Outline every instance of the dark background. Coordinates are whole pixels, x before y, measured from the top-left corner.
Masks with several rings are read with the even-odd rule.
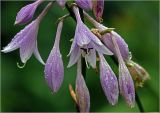
[[[137,62],[147,69],[152,79],[146,82],[143,88],[136,89],[144,107],[145,111],[149,112],[154,112],[159,110],[159,84],[158,63],[159,53],[158,49],[159,39],[159,22],[158,1],[126,1],[121,2],[107,1],[105,4],[105,8],[103,17],[105,25],[109,27],[114,27],[119,34],[123,37],[128,44],[133,56],[133,60]],[[69,69],[65,68],[65,72],[64,81],[61,88],[56,94],[52,94],[47,85],[44,79],[44,66],[39,63],[33,56],[31,58],[23,69],[19,69],[16,64],[18,61],[20,64],[19,50],[17,50],[7,54],[1,53],[1,107],[2,111],[39,111],[37,112],[44,111],[49,112],[54,111],[56,112],[61,111],[65,111],[69,112],[72,111],[76,111],[75,106],[70,96],[68,88],[68,84],[70,83],[74,86],[75,82],[76,72],[76,65]],[[99,75],[96,74],[94,70],[87,70],[86,82],[90,92],[91,100],[91,111],[99,112],[130,111],[139,111],[137,105],[132,109],[128,107],[121,96],[119,96],[119,103],[115,106],[111,106],[106,99],[102,90],[99,79]],[[57,19],[67,13],[65,9],[63,10],[55,4],[50,12],[46,16],[40,25],[38,37],[38,42],[39,50],[43,59],[46,61],[54,42],[56,27],[55,23]],[[15,1],[11,2],[7,1],[6,2],[2,1],[1,4],[1,49],[9,43],[16,33],[25,26],[13,26],[17,12],[22,8],[22,7],[31,2],[23,2]],[[62,33],[60,49],[63,56],[64,65],[66,68],[68,61],[67,55],[70,48],[71,42],[69,41],[74,35],[76,23],[70,18],[64,22],[64,27]],[[38,7],[34,16],[35,19],[47,3],[44,3]],[[109,58],[106,59],[112,67],[117,74],[117,68]]]

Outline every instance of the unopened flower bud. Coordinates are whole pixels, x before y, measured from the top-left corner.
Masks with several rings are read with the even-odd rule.
[[[59,48],[60,35],[62,30],[63,23],[61,20],[60,23],[58,25],[57,32],[54,45],[48,58],[45,66],[45,78],[48,84],[48,85],[52,91],[53,92],[57,92],[59,89],[63,81],[64,75],[64,68],[62,59],[61,54]]]
[[[143,87],[144,82],[148,80],[149,79],[150,79],[149,73],[141,66],[135,62],[130,60],[131,61],[129,61],[126,63],[129,70],[134,81],[135,81],[135,85],[141,87]]]
[[[100,61],[100,77],[101,85],[106,96],[110,104],[115,105],[117,103],[119,94],[118,83],[117,79],[114,73],[109,65],[102,54],[99,53]]]
[[[24,24],[30,21],[32,18],[38,6],[39,5],[44,1],[42,0],[38,0],[33,3],[27,5],[22,8],[21,9],[17,14],[16,18],[15,25],[20,24]]]
[[[78,61],[77,70],[76,86],[76,91],[75,89],[76,93],[76,96],[78,107],[81,113],[82,112],[89,112],[90,108],[90,96],[89,91],[87,87],[84,79],[82,74],[81,73],[81,57]]]
[[[104,8],[104,0],[93,0],[93,12],[95,16],[97,21],[100,22],[102,21],[102,17]]]
[[[92,8],[92,0],[76,0],[77,5],[83,9],[86,10],[91,10]]]

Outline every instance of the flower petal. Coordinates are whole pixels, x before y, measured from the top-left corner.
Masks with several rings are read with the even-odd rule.
[[[79,6],[83,9],[86,10],[91,10],[92,8],[92,0],[77,0],[75,1],[78,5]]]
[[[63,21],[60,21],[57,28],[56,36],[53,48],[51,51],[51,52],[47,60],[45,67],[45,78],[48,84],[48,85],[52,91],[53,92],[57,92],[59,89],[63,81],[64,75],[64,68],[62,59],[61,54],[59,48],[60,38],[63,25]]]
[[[95,49],[91,49],[87,55],[85,56],[87,61],[88,63],[89,61],[89,64],[93,67],[91,68],[96,68],[96,53]]]
[[[75,46],[73,50],[70,55],[70,59],[67,67],[69,68],[70,67],[75,64],[78,60],[81,54],[81,51],[79,47],[77,46],[79,45],[75,45]]]
[[[88,27],[84,26],[86,27],[86,32],[85,32],[88,37],[95,43],[98,45],[104,45],[102,43],[98,38],[98,37],[93,34]]]
[[[36,42],[38,30],[38,26],[39,27],[37,23],[35,22],[37,21],[33,21],[33,24],[30,25],[33,25],[29,28],[31,29],[27,29],[28,31],[24,35],[23,39],[20,44],[20,57],[23,63],[27,63],[26,62],[31,56],[34,51],[36,46]]]
[[[104,0],[94,0],[93,3],[93,12],[96,18],[96,20],[100,22],[103,14],[104,6]]]
[[[121,55],[122,55],[124,61],[125,60],[126,61],[130,59],[131,55],[130,57],[130,54],[127,43],[126,43],[122,37],[120,35],[113,31],[112,34],[114,36],[117,43],[119,47]],[[114,44],[113,46],[111,35],[108,33],[104,35],[102,39],[102,40],[107,48],[110,49],[116,56],[116,52],[114,48]]]
[[[119,68],[119,80],[120,92],[125,99],[125,100],[130,107],[134,107],[135,103],[135,93],[134,84],[131,76],[125,64],[124,63],[120,63]]]
[[[43,60],[40,55],[39,50],[38,52],[37,41],[36,43],[36,48],[35,46],[34,54],[37,60],[44,65],[45,64]]]
[[[106,61],[103,55],[99,55],[100,57],[100,79],[103,90],[110,104],[115,105],[117,103],[118,99],[119,91],[118,86],[118,82],[116,77],[114,73],[107,62]]]
[[[45,65],[45,78],[50,88],[53,92],[57,92],[59,89],[63,81],[64,75],[64,70],[63,63],[60,52],[58,51],[60,50],[55,47],[54,46],[49,56]]]
[[[89,112],[90,106],[90,98],[89,91],[85,83],[85,81],[82,75],[80,74],[78,74],[76,80],[76,94],[79,108],[80,112]]]
[[[37,24],[36,21],[34,21],[28,25],[18,33],[16,34],[9,44],[5,47],[3,47],[5,48],[1,51],[5,53],[10,52],[20,47],[20,45],[23,41],[25,39],[26,35],[28,35],[31,30],[32,32],[31,28],[32,30],[34,26],[38,26],[34,24]]]
[[[82,47],[83,46],[89,44],[90,40],[90,39],[91,38],[87,37],[87,35],[86,35],[88,31],[87,30],[85,24],[84,26],[82,22],[81,24],[77,24],[75,35],[76,41],[78,45]]]
[[[108,55],[113,55],[113,54],[108,48],[103,45],[97,45],[96,43],[92,43],[94,49],[95,48],[98,52]]]

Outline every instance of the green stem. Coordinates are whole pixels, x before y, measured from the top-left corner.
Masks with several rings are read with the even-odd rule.
[[[135,99],[138,107],[141,113],[145,112],[144,111],[144,109],[141,102],[139,97],[136,91],[135,94]]]

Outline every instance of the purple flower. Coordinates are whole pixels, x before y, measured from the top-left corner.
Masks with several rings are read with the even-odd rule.
[[[66,0],[56,0],[58,4],[62,7],[64,7],[66,2]]]
[[[91,10],[92,8],[92,0],[77,0],[74,2],[76,2],[78,6],[85,10]]]
[[[22,62],[25,63],[26,63],[29,58],[31,57],[32,53],[33,53],[38,60],[43,64],[44,64],[44,63],[38,51],[37,44],[37,35],[39,26],[39,22],[40,21],[36,20],[34,21],[25,27],[25,28],[15,35],[11,42],[1,51],[5,53],[10,52],[16,49],[20,48],[20,57]]]
[[[81,59],[80,61],[81,57],[78,62],[77,68],[77,72],[76,85],[76,91],[75,89],[76,93],[77,102],[80,112],[89,112],[90,106],[90,96],[89,91],[87,87],[84,79],[82,74],[81,73]]]
[[[54,45],[48,58],[45,66],[45,78],[48,84],[48,85],[53,92],[57,92],[61,85],[63,81],[64,75],[64,70],[63,63],[61,55],[59,48],[60,35],[62,30],[63,22],[61,21],[58,25],[57,32]]]
[[[36,9],[37,9],[38,5],[39,5],[44,1],[42,0],[38,0],[33,3],[27,5],[22,8],[21,9],[17,14],[16,18],[15,25],[18,24],[24,24],[30,21],[32,18],[34,14]]]
[[[123,60],[127,61],[131,59],[131,53],[129,51],[128,46],[126,42],[124,40],[120,35],[113,31],[111,32],[113,36],[114,35],[115,38],[119,47],[121,55],[122,55],[123,59]],[[102,36],[102,43],[103,41],[104,45],[106,45],[106,47],[110,49],[114,54],[116,53],[114,47],[113,42],[112,44],[112,39],[110,33],[106,33],[106,34]]]
[[[131,59],[131,53],[129,51],[128,46],[127,44],[121,36],[117,33],[113,31],[112,30],[111,34],[114,35],[115,38],[120,50],[122,56],[125,61],[127,61]],[[102,36],[102,41],[107,48],[116,55],[116,54],[113,43],[112,44],[112,39],[110,33],[107,33]],[[101,24],[96,21],[86,13],[84,13],[88,20],[92,23],[93,23],[94,26],[101,32],[107,29],[107,27],[105,27],[105,26]]]
[[[122,62],[119,66],[119,82],[120,92],[125,99],[127,103],[130,107],[134,107],[135,101],[135,93],[134,84],[131,76],[125,64],[123,63]]]
[[[118,99],[119,91],[118,86],[118,82],[116,77],[114,73],[107,62],[106,61],[103,55],[99,53],[100,61],[100,79],[103,90],[110,104],[115,105],[117,103]]]
[[[96,18],[96,20],[100,22],[102,19],[103,12],[104,8],[104,0],[93,0],[93,12]]]
[[[125,99],[125,100],[130,107],[134,107],[135,101],[135,93],[134,84],[131,76],[129,71],[126,66],[121,55],[118,45],[115,39],[114,35],[111,34],[112,39],[116,53],[118,57],[119,65],[119,82],[120,92]]]
[[[82,21],[80,17],[78,8],[76,7],[74,7],[74,12],[76,16],[77,22],[77,24],[74,38],[70,51],[69,56],[70,54],[70,60],[68,66],[69,67],[76,63],[79,58],[81,54],[85,57],[86,61],[88,61],[93,68],[95,68],[96,62],[97,61],[92,59],[96,59],[96,55],[95,50],[96,50],[100,52],[108,55],[112,55],[112,52],[105,47],[102,43],[87,27]]]
[[[37,37],[39,26],[39,24],[44,16],[47,12],[50,7],[51,7],[52,3],[49,3],[43,11],[37,18],[36,20],[35,20],[31,23],[25,27],[25,28],[15,35],[11,42],[1,51],[5,53],[10,52],[19,48],[20,50],[20,57],[22,62],[25,63],[26,63],[29,58],[31,57],[32,53],[33,53],[38,60],[43,64],[44,64],[44,63],[39,53],[37,46]]]

